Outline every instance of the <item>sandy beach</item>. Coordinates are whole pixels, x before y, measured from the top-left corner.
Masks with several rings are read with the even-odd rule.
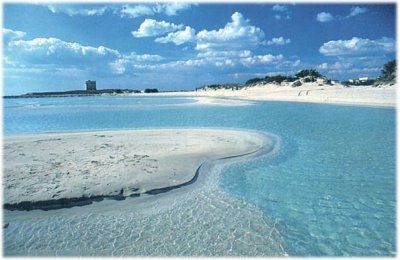
[[[8,163],[4,164],[4,203],[14,205],[23,202],[36,202],[88,197],[107,197],[118,196],[118,198],[141,194],[154,190],[183,184],[191,180],[200,164],[205,161],[232,156],[238,156],[254,152],[260,149],[265,143],[264,137],[257,133],[232,130],[204,129],[157,129],[153,130],[132,130],[71,133],[43,134],[7,137],[4,141],[4,160]]]
[[[347,87],[341,84],[327,85],[319,85],[316,83],[305,83],[299,87],[292,87],[284,84],[280,85],[272,84],[251,86],[238,90],[225,89],[211,90],[205,90],[182,92],[167,92],[152,94],[142,94],[144,95],[187,96],[194,96],[196,99],[196,104],[203,105],[236,106],[252,105],[251,101],[277,101],[304,102],[328,104],[340,104],[383,107],[396,107],[396,85],[384,85],[379,87],[363,86],[357,86]]]
[[[213,97],[233,97],[242,99],[255,100],[285,101],[300,102],[324,103],[329,104],[341,104],[364,105],[376,106],[395,107],[396,105],[396,85],[389,86],[375,87],[366,86],[348,87],[338,84],[332,86],[326,85],[319,86],[317,83],[304,83],[302,86],[294,88],[289,86],[282,86],[270,84],[262,86],[256,86],[234,91],[230,90],[205,91],[198,95],[205,95]]]

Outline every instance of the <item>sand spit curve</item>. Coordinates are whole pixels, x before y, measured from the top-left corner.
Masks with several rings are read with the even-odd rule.
[[[239,130],[211,129],[158,129],[156,130],[134,130],[46,134],[18,136],[9,137],[4,140],[4,208],[11,210],[54,209],[85,205],[105,199],[123,200],[128,197],[135,197],[145,194],[157,194],[189,185],[196,181],[202,164],[206,161],[244,156],[255,153],[266,146],[274,147],[274,140],[270,140],[260,133]]]

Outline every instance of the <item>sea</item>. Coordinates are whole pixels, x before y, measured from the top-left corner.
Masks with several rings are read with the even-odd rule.
[[[311,103],[258,101],[246,106],[221,106],[214,104],[198,104],[193,96],[91,96],[87,97],[24,98],[3,100],[3,137],[41,133],[131,129],[178,128],[220,128],[248,130],[273,134],[281,140],[278,154],[271,156],[266,155],[212,167],[202,174],[208,177],[201,185],[188,186],[183,192],[167,193],[148,199],[129,198],[123,201],[106,200],[89,205],[56,210],[4,211],[3,250],[5,256],[282,256],[396,256],[396,109],[360,106],[315,104]]]

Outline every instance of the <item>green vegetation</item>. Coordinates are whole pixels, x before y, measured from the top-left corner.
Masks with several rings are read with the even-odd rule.
[[[267,76],[263,78],[253,78],[246,81],[245,85],[265,84],[272,83],[280,84],[283,82],[293,82],[301,78],[303,78],[304,83],[305,82],[315,82],[317,78],[325,78],[324,76],[317,71],[313,69],[305,69],[300,71],[294,76],[277,75],[275,76]]]
[[[298,87],[302,85],[302,84],[300,80],[295,80],[297,81],[293,82],[292,87]]]
[[[316,70],[314,69],[305,69],[300,71],[294,76],[297,78],[311,77],[316,78],[323,78],[325,77]]]
[[[159,92],[158,89],[154,88],[155,89],[146,89],[145,88],[144,93],[158,93]]]
[[[383,68],[381,71],[381,75],[378,80],[384,83],[394,83],[396,79],[396,60],[393,60],[389,62],[385,64],[384,64]]]
[[[275,75],[277,76],[267,76],[264,78],[254,78],[247,81],[246,81],[245,85],[249,85],[258,84],[263,83],[261,84],[276,83],[280,84],[283,82],[292,82],[296,80],[296,78],[289,76],[279,75]]]
[[[216,90],[221,89],[228,89],[237,90],[243,87],[243,85],[238,83],[226,83],[224,84],[215,84],[207,85],[197,88],[196,87],[196,92],[197,90],[208,89]]]

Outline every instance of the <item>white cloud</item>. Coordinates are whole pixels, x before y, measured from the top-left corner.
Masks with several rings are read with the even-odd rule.
[[[191,8],[193,4],[185,3],[165,3],[161,4],[157,4],[155,5],[149,4],[125,5],[124,5],[120,11],[121,16],[124,17],[136,18],[142,16],[147,15],[164,14],[168,16],[173,16],[177,15],[181,12],[187,10]]]
[[[278,65],[277,63],[276,68],[291,68],[298,67],[300,65],[301,61],[302,60],[296,59],[298,60],[282,60]]]
[[[285,5],[281,5],[277,4],[273,6],[272,9],[274,11],[280,12],[284,12],[288,11],[288,7]]]
[[[3,45],[6,46],[8,45],[10,41],[17,39],[23,38],[26,34],[25,32],[21,31],[13,30],[5,28],[2,29],[3,35]]]
[[[124,59],[139,62],[155,62],[163,60],[163,59],[160,55],[154,54],[138,54],[135,52],[131,52],[130,54],[126,55],[123,56]]]
[[[208,71],[215,73],[215,69],[222,71],[236,71],[239,69],[257,69],[263,69],[276,66],[283,61],[283,55],[279,54],[279,55],[266,54],[262,55],[256,55],[252,56],[250,51],[242,52],[236,52],[227,51],[223,52],[217,52],[199,53],[198,58],[185,60],[179,60],[158,64],[142,64],[133,66],[136,70],[153,71],[187,71],[191,73],[194,68],[201,69],[204,73]]]
[[[46,7],[53,13],[63,13],[68,15],[71,16],[79,15],[86,16],[103,15],[106,11],[109,8],[105,6],[89,5],[81,5],[55,4],[51,4]]]
[[[286,39],[282,37],[278,37],[276,38],[272,38],[271,40],[267,41],[267,45],[283,45],[288,44],[292,41],[290,39]]]
[[[327,12],[320,12],[322,13],[318,13],[316,19],[317,21],[325,23],[323,22],[329,22],[333,20],[334,20],[334,19],[333,15]]]
[[[290,12],[287,5],[283,5],[275,4],[271,9],[276,12],[278,12],[281,14],[275,14],[274,17],[277,20],[288,20],[292,17],[290,17]]]
[[[219,57],[223,58],[228,57],[238,57],[242,58],[249,57],[253,54],[252,53],[250,50],[245,50],[241,51],[212,51],[202,52],[198,53],[197,57],[202,58],[215,58]]]
[[[18,40],[10,42],[7,52],[12,53],[12,59],[16,58],[20,61],[36,64],[75,64],[80,63],[103,62],[114,59],[119,56],[119,52],[115,50],[107,48],[103,46],[96,47],[88,46],[84,46],[78,43],[70,42],[66,42],[56,38],[37,38],[30,40]]]
[[[274,15],[274,18],[277,20],[289,20],[291,18],[290,15],[286,14],[286,15],[275,14],[277,15]]]
[[[324,63],[323,63],[317,66],[318,69],[325,70],[337,70],[348,69],[352,67],[353,65],[352,63],[344,62],[339,62],[339,61],[332,64]]]
[[[339,77],[343,79],[347,78],[362,77],[376,77],[379,72],[381,71],[382,67],[372,67],[370,68],[361,68],[341,69],[331,69],[326,71],[327,74],[335,77]]]
[[[163,13],[167,15],[168,16],[174,16],[178,14],[179,12],[190,9],[192,5],[192,4],[180,2],[174,2],[176,3],[158,4],[157,5],[154,9],[156,12],[157,13]]]
[[[142,37],[148,37],[157,36],[171,32],[181,29],[184,25],[178,25],[171,23],[163,21],[158,21],[151,19],[145,19],[137,31],[132,31],[132,35],[137,38]]]
[[[89,46],[85,46],[75,42],[68,42],[55,38],[37,38],[30,40],[12,40],[5,50],[4,58],[7,62],[6,64],[7,68],[15,70],[34,69],[40,71],[52,71],[64,69],[69,70],[91,71],[96,73],[101,73],[105,75],[112,73],[119,74],[123,74],[130,68],[137,66],[143,66],[157,63],[163,60],[161,56],[153,54],[138,54],[134,52],[127,54],[122,54],[116,50],[102,46],[97,47]]]
[[[168,35],[164,37],[160,37],[155,39],[155,42],[164,43],[172,42],[177,45],[180,45],[187,42],[190,42],[195,40],[195,30],[192,28],[188,26],[187,25],[185,29],[181,31],[173,32],[169,33]]]
[[[395,40],[391,38],[384,37],[380,39],[373,40],[354,37],[349,40],[342,40],[330,41],[325,43],[320,47],[319,52],[326,56],[349,56],[372,55],[381,55],[386,53],[395,52]]]
[[[127,68],[138,66],[146,64],[150,64],[161,61],[164,58],[159,55],[149,54],[138,54],[135,52],[131,52],[130,54],[126,55],[122,55],[121,57],[114,61],[110,62],[110,66],[113,71],[117,74],[122,74],[126,72]]]
[[[231,17],[232,21],[227,23],[224,28],[209,31],[203,30],[197,33],[196,37],[197,41],[196,50],[222,49],[220,48],[239,49],[248,48],[252,46],[254,47],[260,44],[265,36],[264,32],[260,28],[250,25],[250,21],[244,18],[242,14],[236,11]]]
[[[119,12],[122,17],[128,17],[135,18],[146,15],[154,15],[154,12],[152,8],[148,5],[144,5],[140,4],[141,5],[135,5],[133,6],[129,5],[125,5],[121,8]]]
[[[353,17],[367,12],[367,9],[366,8],[355,6],[357,7],[352,7],[350,11],[350,14],[347,16],[345,17],[348,18]]]
[[[24,37],[26,34],[25,32],[21,31],[13,30],[5,28],[4,27],[2,31],[3,33],[3,37],[7,37],[11,39],[15,39]]]
[[[294,67],[296,67],[300,65],[301,61],[302,60],[297,60],[293,62],[292,65]]]
[[[136,5],[128,4],[123,5],[113,4],[104,5],[86,4],[50,4],[45,6],[52,12],[55,13],[62,13],[66,14],[70,16],[75,16],[77,15],[86,16],[103,15],[105,12],[110,11],[121,16],[122,17],[135,18],[147,15],[164,14],[168,16],[174,16],[183,11],[190,9],[193,4],[185,3],[165,3],[161,4],[134,4]]]
[[[250,65],[265,64],[269,64],[274,62],[279,61],[283,59],[283,55],[280,54],[275,56],[271,54],[268,54],[264,55],[259,55],[241,59],[241,61],[244,65],[248,66]]]
[[[368,11],[367,10],[366,8],[355,6],[357,7],[352,7],[350,10],[350,14],[345,17],[340,16],[336,16],[337,21],[338,20],[341,20],[359,15],[364,13]],[[316,19],[317,21],[325,23],[326,22],[330,22],[334,20],[335,20],[335,18],[331,13],[327,12],[320,12],[319,14],[318,12]]]
[[[329,68],[329,67],[328,63],[323,63],[319,65],[316,67],[319,69],[325,70]]]

